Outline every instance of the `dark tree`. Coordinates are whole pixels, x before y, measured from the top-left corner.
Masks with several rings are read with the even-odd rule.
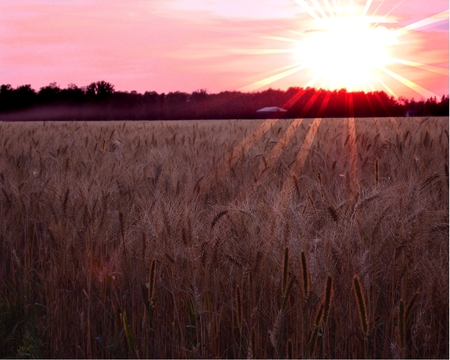
[[[159,94],[154,91],[140,94],[135,91],[129,92],[116,92],[113,85],[104,81],[98,81],[81,88],[71,83],[66,89],[61,89],[55,82],[41,88],[38,93],[28,85],[23,85],[13,89],[11,85],[0,85],[0,114],[1,119],[15,118],[39,120],[52,119],[90,120],[141,119],[209,119],[258,118],[257,110],[263,107],[272,106],[282,107],[288,110],[282,117],[288,118],[309,117],[350,117],[419,116],[449,116],[449,95],[444,96],[440,99],[435,97],[418,101],[402,98],[396,99],[383,91],[365,92],[349,92],[345,89],[331,91],[321,89],[292,87],[285,91],[270,89],[257,92],[246,93],[225,91],[217,94],[208,94],[203,88],[190,94],[179,91]],[[34,110],[16,114],[12,112],[32,107]],[[40,111],[39,106],[44,106],[46,111]]]
[[[0,90],[0,111],[7,111],[11,109],[12,109],[13,102],[14,96],[14,90],[10,84],[6,84],[8,85],[1,85]]]
[[[54,82],[49,84],[49,85],[45,87],[41,87],[37,95],[37,99],[40,104],[49,104],[56,103],[59,99],[59,95],[61,91],[61,89],[57,86],[56,82]]]
[[[114,86],[111,84],[107,82],[103,81],[97,81],[99,82],[94,82],[90,84],[86,87],[86,94],[89,99],[102,100],[103,100],[107,99],[110,95],[114,93]]]
[[[33,89],[32,88],[30,84],[20,86],[14,90],[14,104],[16,108],[24,108],[32,106],[36,103],[36,99],[37,95],[35,90]]]
[[[60,93],[60,98],[62,102],[67,103],[79,104],[85,101],[86,97],[85,89],[78,87],[74,84],[69,84],[67,89],[62,89]]]

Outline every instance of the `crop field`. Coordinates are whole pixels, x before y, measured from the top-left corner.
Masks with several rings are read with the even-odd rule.
[[[44,122],[0,123],[0,357],[115,358],[449,358],[449,118],[375,118],[134,122]]]

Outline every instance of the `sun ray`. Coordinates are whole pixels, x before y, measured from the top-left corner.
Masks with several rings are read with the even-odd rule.
[[[386,0],[382,0],[378,5],[376,9],[375,9],[371,15],[373,17],[375,17],[376,14],[381,7],[385,1]]]
[[[295,53],[295,50],[293,49],[258,49],[252,50],[254,49],[247,49],[249,50],[244,50],[245,54],[254,55],[276,54],[291,53]]]
[[[288,144],[293,135],[304,119],[294,119],[286,131],[272,149],[269,154],[260,165],[257,170],[255,178],[255,182],[251,185],[251,189],[249,193],[247,193],[249,198],[253,198],[260,190],[262,186],[270,172],[270,170],[283,152]],[[238,199],[241,194],[241,190],[238,190],[237,194],[234,197],[234,201],[230,201],[236,203]]]
[[[266,159],[265,163],[260,165],[258,172],[259,176],[257,181],[253,187],[252,196],[257,193],[260,187],[264,182],[268,174],[267,170],[271,168],[275,163],[288,144],[303,120],[304,119],[300,118],[293,121],[277,143],[273,148]],[[297,93],[282,106],[282,108],[289,109],[307,93],[307,91],[300,89]],[[328,93],[321,106],[318,113],[322,114],[323,113],[331,95]],[[317,97],[317,95],[314,99],[314,102]]]
[[[265,181],[270,172],[271,167],[272,168],[283,152],[298,128],[304,119],[298,118],[292,121],[292,122],[265,159],[263,163],[258,167],[256,181],[252,186],[252,189],[249,198],[253,198],[259,191],[262,185]],[[240,192],[234,197],[235,201],[239,198]]]
[[[388,15],[405,1],[406,0],[401,0],[393,6],[385,15],[386,16]],[[371,15],[371,16],[375,16],[378,11],[382,6],[385,2],[387,0],[384,0],[380,1],[377,7]]]
[[[301,112],[302,117],[303,116],[307,116],[306,115],[308,112],[312,107],[320,95],[321,93],[318,91],[316,91],[303,108]]]
[[[329,92],[327,92],[325,98],[324,98],[320,107],[318,111],[318,115],[321,116],[322,116],[331,97],[331,93]]]
[[[320,20],[320,17],[312,10],[310,8],[307,3],[303,0],[295,0],[311,17],[316,20]]]
[[[375,87],[373,86],[372,81],[368,81],[368,84],[371,90],[371,91],[375,91]]]
[[[332,18],[335,18],[335,15],[332,8],[331,3],[330,5],[329,0],[324,0],[326,6],[328,11]]]
[[[319,86],[319,89],[324,89],[326,85],[328,82],[327,78],[326,80],[325,78]]]
[[[416,22],[408,25],[397,30],[397,36],[401,36],[406,34],[414,30],[445,20],[448,20],[449,16],[449,10],[444,11],[426,18]]]
[[[277,143],[273,148],[266,159],[264,163],[259,166],[257,182],[253,185],[253,189],[252,193],[250,197],[252,197],[257,193],[264,182],[269,173],[268,171],[275,163],[288,144],[303,120],[300,118],[293,121]],[[295,94],[281,107],[285,109],[289,109],[308,92],[302,89],[301,89],[295,93]],[[331,94],[328,94],[328,99],[322,103],[322,105],[319,110],[322,114],[325,108],[324,104],[328,103],[329,98]],[[237,193],[235,200],[239,195]]]
[[[350,166],[349,172],[350,188],[354,197],[357,194],[359,185],[358,176],[357,156],[356,135],[356,128],[354,115],[353,110],[354,110],[353,103],[353,95],[349,93],[348,100],[348,107],[350,115],[348,120],[349,126],[349,139],[348,144],[349,148]]]
[[[315,9],[317,9],[317,11],[321,14],[324,19],[328,18],[328,17],[324,11],[322,7],[318,2],[317,0],[311,0],[313,4]]]
[[[287,70],[292,69],[296,67],[301,66],[302,64],[301,62],[297,62],[291,64],[274,69],[272,69],[262,73],[261,76],[263,77],[267,77],[271,76],[275,74],[278,74]]]
[[[296,43],[299,41],[296,39],[289,38],[276,36],[266,35],[268,36],[263,36],[263,38],[271,40],[274,40],[286,42],[291,42]]]
[[[211,172],[207,173],[198,183],[204,184],[202,187],[204,193],[208,192],[211,185],[215,183],[214,179],[222,178],[238,161],[241,157],[241,155],[246,153],[260,138],[266,134],[269,129],[280,119],[267,119],[256,128],[250,135],[245,138],[237,145],[226,155],[222,157],[217,166],[217,171],[213,173]]]
[[[306,66],[302,65],[289,70],[283,72],[279,74],[271,76],[240,88],[237,90],[242,91],[253,91],[257,89],[268,85],[274,82],[296,73],[306,68],[304,67]]]
[[[333,0],[333,2],[337,16],[338,18],[342,16],[341,9],[340,5],[339,0]]]
[[[316,84],[319,79],[319,77],[315,77],[313,78],[304,85],[305,88],[311,87],[315,85],[313,84]]]
[[[294,179],[298,178],[309,154],[318,129],[322,119],[321,117],[317,117],[313,121],[299,151],[298,151],[295,159],[291,166],[290,166],[288,174],[282,188],[277,197],[275,201],[275,209],[287,202],[294,188]],[[318,112],[319,116],[323,114],[331,96],[331,93],[328,92],[323,100]]]
[[[382,66],[377,67],[384,72],[400,82],[404,85],[415,91],[426,98],[437,96],[436,94],[426,89],[410,80],[409,80],[402,76]]]
[[[292,137],[303,120],[304,119],[300,118],[295,120],[290,124],[288,128],[272,149],[266,159],[265,164],[261,164],[258,171],[260,175],[258,182],[258,186],[262,183],[267,176],[268,172],[266,171],[264,176],[262,175],[264,171],[270,169],[275,163],[281,154],[285,149]]]
[[[391,10],[386,13],[386,14],[381,17],[384,19],[385,19],[398,7],[406,0],[402,0],[399,2],[394,6],[393,6]],[[383,0],[375,10],[373,14],[370,16],[375,17],[375,15],[382,5],[386,0]],[[373,26],[373,28],[376,28],[379,24],[381,22],[376,22]]]
[[[289,200],[289,198],[294,188],[294,183],[293,179],[298,177],[305,163],[320,124],[322,118],[315,118],[312,124],[309,129],[304,141],[303,142],[300,149],[297,154],[295,160],[292,164],[290,168],[286,179],[281,190],[278,195],[275,202],[275,208],[278,208]]]
[[[280,27],[280,28],[296,35],[303,36],[301,37],[306,37],[306,35],[304,33],[296,31],[292,29],[285,29]]]
[[[242,153],[246,153],[249,149],[251,147],[279,120],[277,119],[268,119],[263,122],[255,131],[243,140],[234,148],[232,150],[230,155],[231,155],[232,160],[227,162],[225,166],[225,172],[229,170],[233,166],[234,166],[239,159]]]
[[[372,76],[387,90],[389,94],[395,97],[397,97],[397,94],[386,84],[382,81],[379,77],[372,73]]]
[[[373,0],[367,0],[363,11],[362,16],[366,16],[367,13],[371,5],[372,1]]]
[[[401,131],[399,126],[395,119],[393,117],[389,117],[389,120],[392,125],[394,128],[396,132],[400,137],[401,139]]]
[[[306,94],[306,90],[302,89],[299,89],[295,94],[295,95],[290,98],[282,107],[283,108],[287,110],[288,110],[297,102]]]
[[[422,63],[405,60],[390,57],[392,58],[389,59],[395,62],[413,67],[419,68],[427,71],[449,76],[449,72],[448,68],[444,68],[425,64]]]
[[[381,98],[379,94],[377,93],[375,93],[375,96],[378,101],[378,103],[383,109],[383,111],[384,109],[387,115],[389,112],[389,111],[386,106],[384,102]]]
[[[398,37],[420,28],[448,19],[448,10],[439,13],[397,29],[392,26],[397,20],[389,15],[405,0],[401,0],[384,15],[374,16],[387,0],[362,0],[358,1],[322,0],[294,0],[315,22],[302,33],[296,31],[294,37],[269,35],[263,37],[264,39],[296,44],[290,49],[264,49],[247,51],[252,54],[287,54],[296,53],[297,66],[280,68],[269,75],[261,75],[262,79],[239,89],[243,91],[252,91],[266,86],[301,71],[308,78],[303,86],[305,88],[319,84],[321,88],[332,90],[343,88],[350,92],[383,90],[396,97],[402,85],[407,88],[408,94],[412,90],[425,97],[435,96],[434,93],[394,71],[390,66],[395,63],[448,76],[448,69],[392,56],[397,50],[398,45],[403,45]]]
[[[350,183],[350,187],[353,192],[357,192],[358,184],[359,184],[358,179],[357,156],[356,137],[356,133],[355,118],[351,116],[348,120],[349,126],[349,139],[348,143],[349,149],[350,167],[349,171]],[[350,107],[353,107],[353,103],[351,103]]]
[[[376,112],[375,111],[373,105],[372,100],[366,93],[365,96],[368,103],[372,113]]]

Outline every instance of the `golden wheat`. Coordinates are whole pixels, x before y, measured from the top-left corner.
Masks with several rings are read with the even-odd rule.
[[[277,159],[268,156],[276,143],[282,141],[294,120],[272,121],[273,128],[260,138],[246,138],[259,128],[263,121],[147,122],[0,123],[0,251],[0,357],[16,358],[29,349],[29,356],[71,358],[122,358],[134,356],[146,358],[235,357],[271,358],[304,355],[325,358],[379,357],[448,358],[448,141],[448,119],[431,118],[421,125],[419,119],[378,119],[355,119],[355,142],[359,197],[352,191],[348,158],[350,143],[345,144],[347,119],[322,119],[313,142],[309,132],[313,119],[304,119]],[[399,329],[392,325],[399,314],[399,298],[403,299],[404,350],[400,349]],[[278,195],[286,182],[294,186],[285,195],[286,202],[277,203]],[[258,170],[267,162],[262,179]],[[360,327],[365,340],[355,335]],[[354,273],[361,276],[355,286]]]

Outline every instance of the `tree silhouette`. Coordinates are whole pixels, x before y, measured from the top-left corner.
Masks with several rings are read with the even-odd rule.
[[[289,111],[282,116],[286,118],[313,117],[373,117],[396,116],[449,116],[449,96],[445,95],[440,99],[435,97],[418,101],[402,98],[396,99],[383,91],[365,92],[349,92],[345,89],[331,91],[322,89],[291,87],[285,91],[272,89],[249,93],[224,91],[217,94],[208,94],[205,89],[196,90],[190,94],[179,91],[159,94],[154,91],[144,93],[115,91],[113,85],[105,81],[96,81],[85,87],[79,87],[70,83],[67,88],[61,89],[55,82],[43,87],[37,92],[28,84],[13,88],[10,84],[0,85],[0,119],[6,119],[15,111],[33,107],[32,111],[23,112],[15,117],[22,120],[70,119],[81,120],[149,119],[209,119],[258,118],[257,110],[263,107],[271,106],[284,107]],[[45,106],[45,111],[35,111],[41,106]]]
[[[37,95],[35,90],[33,89],[32,88],[30,84],[20,86],[14,90],[14,98],[15,104],[17,108],[24,108],[32,106],[35,104]]]
[[[74,84],[69,84],[67,89],[62,89],[60,93],[60,97],[61,101],[67,104],[70,103],[75,104],[79,104],[85,101],[86,100],[86,96],[85,89],[79,87]]]
[[[98,100],[103,100],[107,99],[110,95],[114,93],[114,86],[111,84],[105,81],[99,81],[89,84],[86,88],[86,94],[88,98]]]
[[[44,104],[49,104],[54,103],[58,101],[61,90],[57,85],[56,82],[54,82],[49,84],[49,85],[45,87],[41,87],[37,95],[37,99],[39,103]]]
[[[1,85],[0,88],[0,111],[7,111],[11,109],[13,105],[14,94],[14,90],[10,84],[6,84],[8,85]]]

